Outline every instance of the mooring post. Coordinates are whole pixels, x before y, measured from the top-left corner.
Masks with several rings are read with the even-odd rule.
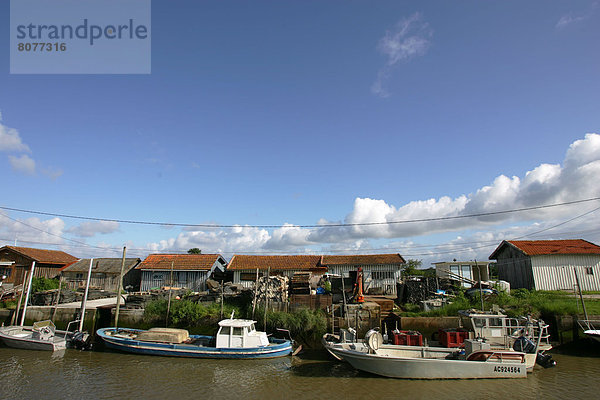
[[[118,326],[118,323],[120,307],[120,302],[122,286],[126,256],[126,246],[124,246],[123,249],[122,262],[119,281],[118,280],[117,296],[117,300],[115,314],[115,328],[119,327]]]

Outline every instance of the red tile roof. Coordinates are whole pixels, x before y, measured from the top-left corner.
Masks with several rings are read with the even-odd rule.
[[[330,265],[365,265],[398,264],[403,264],[405,261],[400,254],[383,254],[361,255],[324,255],[322,259],[322,264],[327,266]]]
[[[269,266],[273,270],[305,270],[320,269],[325,268],[320,265],[321,256],[317,255],[287,255],[273,256],[251,255],[234,255],[227,268],[229,270],[240,270],[257,269],[266,270]]]
[[[594,244],[590,242],[580,239],[575,239],[573,240],[546,240],[524,241],[512,240],[514,241],[503,241],[499,247],[494,251],[490,257],[491,260],[501,247],[507,243],[511,244],[520,250],[525,254],[530,256],[539,255],[566,254],[600,254],[600,246]]]
[[[67,253],[62,251],[31,248],[11,246],[4,246],[1,250],[5,248],[9,249],[25,256],[32,259],[39,263],[52,264],[60,264],[64,265],[72,263],[79,259]]]
[[[214,264],[222,255],[217,254],[151,254],[135,268],[137,269],[170,270],[173,263],[173,270],[210,270]]]

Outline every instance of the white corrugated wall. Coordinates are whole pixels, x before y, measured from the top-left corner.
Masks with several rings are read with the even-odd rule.
[[[208,276],[208,271],[174,271],[173,273],[174,287],[181,287],[189,289],[193,291],[201,291],[205,290],[205,282]],[[140,291],[148,291],[152,288],[165,286],[169,284],[171,271],[149,270],[143,270],[142,274]]]
[[[365,287],[364,289],[365,293],[371,288],[382,288],[385,294],[396,295],[396,284],[400,278],[401,272],[400,267],[393,265],[363,265],[363,278]],[[328,267],[328,272],[332,274],[337,274],[345,277],[349,277],[349,271],[356,271],[358,267],[354,265],[337,265]],[[372,272],[390,273],[388,277],[383,279],[379,279],[373,278]]]
[[[596,291],[600,290],[600,255],[542,255],[542,256],[531,256],[532,267],[535,285],[535,290],[574,290],[576,283],[574,270],[576,267],[582,290],[587,291]]]

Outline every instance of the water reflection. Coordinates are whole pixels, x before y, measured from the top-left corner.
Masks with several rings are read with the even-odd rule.
[[[419,381],[384,378],[354,370],[350,365],[331,360],[323,353],[308,353],[300,357],[290,357],[267,360],[209,360],[143,356],[110,352],[84,352],[68,350],[62,354],[11,349],[0,346],[0,399],[44,398],[77,399],[84,397],[104,399],[120,398],[233,399],[268,399],[272,398],[301,399],[347,399],[398,398],[482,398],[489,399],[525,396],[539,398],[597,398],[600,385],[600,358],[557,355],[558,367],[549,370],[538,369],[526,379],[510,380]]]

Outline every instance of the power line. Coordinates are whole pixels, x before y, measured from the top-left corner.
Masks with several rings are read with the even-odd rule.
[[[544,205],[505,210],[443,217],[426,218],[379,222],[347,223],[318,224],[308,225],[289,225],[292,228],[318,228],[337,227],[370,226],[400,224],[410,223],[440,221],[489,216],[536,210],[595,201],[600,200],[600,197],[596,197],[587,199]],[[107,218],[91,217],[31,210],[0,206],[0,209],[17,212],[74,219],[107,222],[114,222],[128,224],[168,226],[188,227],[211,228],[236,228],[240,227],[261,228],[286,228],[288,225],[260,225],[238,224],[229,225],[223,224],[201,224],[161,222]]]
[[[405,247],[409,247],[413,249],[421,248],[424,250],[431,247],[431,251],[423,253],[404,254],[405,257],[425,256],[433,253],[438,255],[455,253],[463,251],[480,249],[490,247],[497,245],[497,240],[455,243],[446,243],[433,245],[397,246],[394,248],[390,247],[361,249],[339,249],[329,250],[319,249],[316,253],[325,253],[348,252],[353,253],[364,252],[392,251],[397,252],[399,248]],[[120,248],[96,246],[72,239],[67,238],[38,228],[0,213],[1,216],[38,231],[79,245],[59,243],[31,242],[31,241],[21,240],[22,242],[58,246],[80,247],[91,249],[97,249],[112,252],[119,252]],[[600,209],[600,206],[591,210],[564,221],[552,226],[511,239],[516,240],[530,236],[534,236],[547,231],[566,224],[574,220],[590,214]],[[233,250],[231,251],[220,251],[220,253],[227,254],[241,253],[248,254],[290,254],[286,251],[260,251],[254,252]],[[136,254],[142,254],[155,252],[155,249],[145,248],[128,248],[129,251]],[[177,250],[166,250],[172,253],[187,253],[185,249]],[[443,247],[450,247],[453,246],[459,246],[445,251],[438,250]],[[595,199],[579,200],[578,202],[591,201]],[[560,234],[571,234],[571,232],[564,232]],[[9,241],[12,239],[0,239]],[[468,246],[474,244],[478,246]]]

